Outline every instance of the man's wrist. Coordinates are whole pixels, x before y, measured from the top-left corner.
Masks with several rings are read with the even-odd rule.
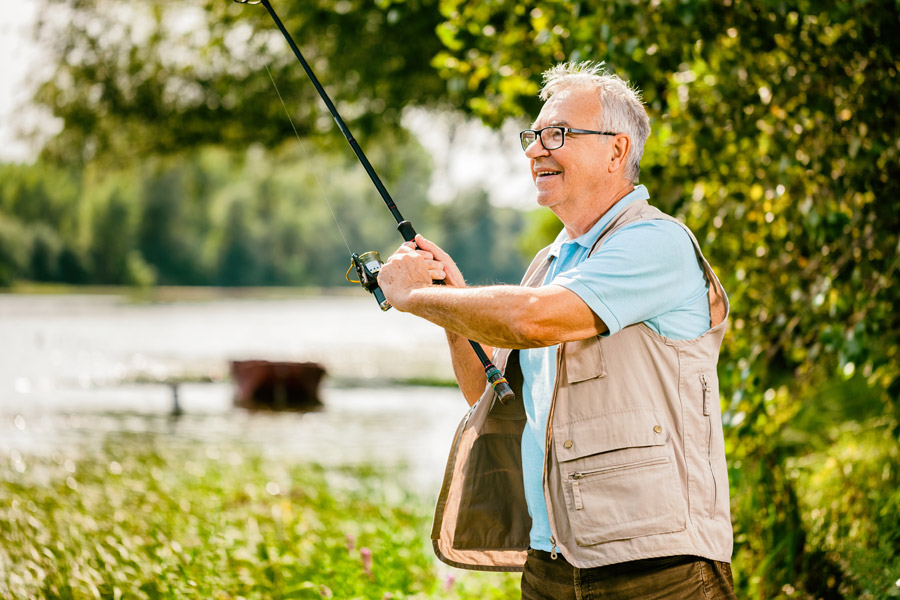
[[[430,285],[425,285],[420,287],[409,288],[397,298],[395,303],[392,303],[394,307],[401,311],[418,315],[417,309],[423,305],[421,291],[431,287]]]

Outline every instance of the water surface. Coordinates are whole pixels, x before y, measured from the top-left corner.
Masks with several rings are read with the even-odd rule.
[[[466,405],[456,387],[400,386],[389,381],[414,377],[448,379],[453,378],[442,330],[417,318],[392,311],[383,314],[369,297],[315,296],[272,299],[206,296],[199,300],[135,303],[120,295],[36,295],[0,294],[0,455],[64,452],[102,441],[108,433],[127,431],[193,438],[218,443],[232,441],[257,445],[262,453],[336,464],[354,463],[407,464],[412,483],[432,487],[439,482],[449,444]],[[259,359],[321,362],[329,373],[322,386],[323,409],[308,413],[252,412],[232,407],[233,388],[228,376],[229,359]],[[173,382],[179,382],[177,389],[182,416],[173,418]]]

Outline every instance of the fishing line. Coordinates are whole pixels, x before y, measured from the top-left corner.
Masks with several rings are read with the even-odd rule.
[[[233,0],[241,4],[262,4],[266,9],[279,29],[347,141],[384,201],[386,206],[397,223],[397,230],[407,242],[414,241],[417,234],[411,223],[405,220],[373,167],[344,122],[333,103],[268,0]],[[351,269],[356,268],[359,279],[355,281],[349,278],[349,269],[347,279],[361,284],[363,288],[374,295],[383,311],[392,308],[377,283],[377,275],[383,263],[375,250],[361,254],[351,253]],[[507,404],[515,398],[515,394],[501,372],[489,359],[480,344],[469,339],[470,345],[484,368],[486,377],[501,404]],[[271,73],[266,65],[266,69],[298,139],[300,138]],[[323,186],[319,183],[320,187],[346,246],[350,250],[334,211],[324,192]],[[444,283],[437,280],[436,284]]]
[[[272,83],[278,97],[282,105],[290,124],[307,161],[311,164],[311,156],[299,134],[284,100],[276,83],[267,65],[264,65],[267,73]],[[315,167],[312,171],[321,195],[329,209],[335,224],[349,254],[354,254],[343,231],[332,205],[317,173]]]

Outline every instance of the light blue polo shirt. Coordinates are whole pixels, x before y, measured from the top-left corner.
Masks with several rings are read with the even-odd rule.
[[[642,322],[661,335],[675,339],[693,339],[709,329],[710,319],[706,280],[700,267],[690,237],[680,225],[666,220],[644,221],[625,226],[607,239],[594,255],[589,257],[590,249],[614,217],[631,202],[650,198],[643,184],[617,202],[586,234],[570,241],[564,229],[549,250],[552,262],[544,284],[560,285],[576,293],[609,328],[607,335],[612,335],[629,325]],[[524,350],[519,353],[523,379],[522,395],[528,420],[522,438],[523,475],[526,499],[532,520],[530,543],[533,548],[552,552],[551,536],[542,482],[545,434],[556,374],[556,357],[558,345]]]

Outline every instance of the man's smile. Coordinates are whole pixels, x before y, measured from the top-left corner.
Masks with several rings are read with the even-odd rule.
[[[561,174],[563,172],[561,170],[548,167],[538,167],[533,169],[535,179],[541,179],[556,176]]]

